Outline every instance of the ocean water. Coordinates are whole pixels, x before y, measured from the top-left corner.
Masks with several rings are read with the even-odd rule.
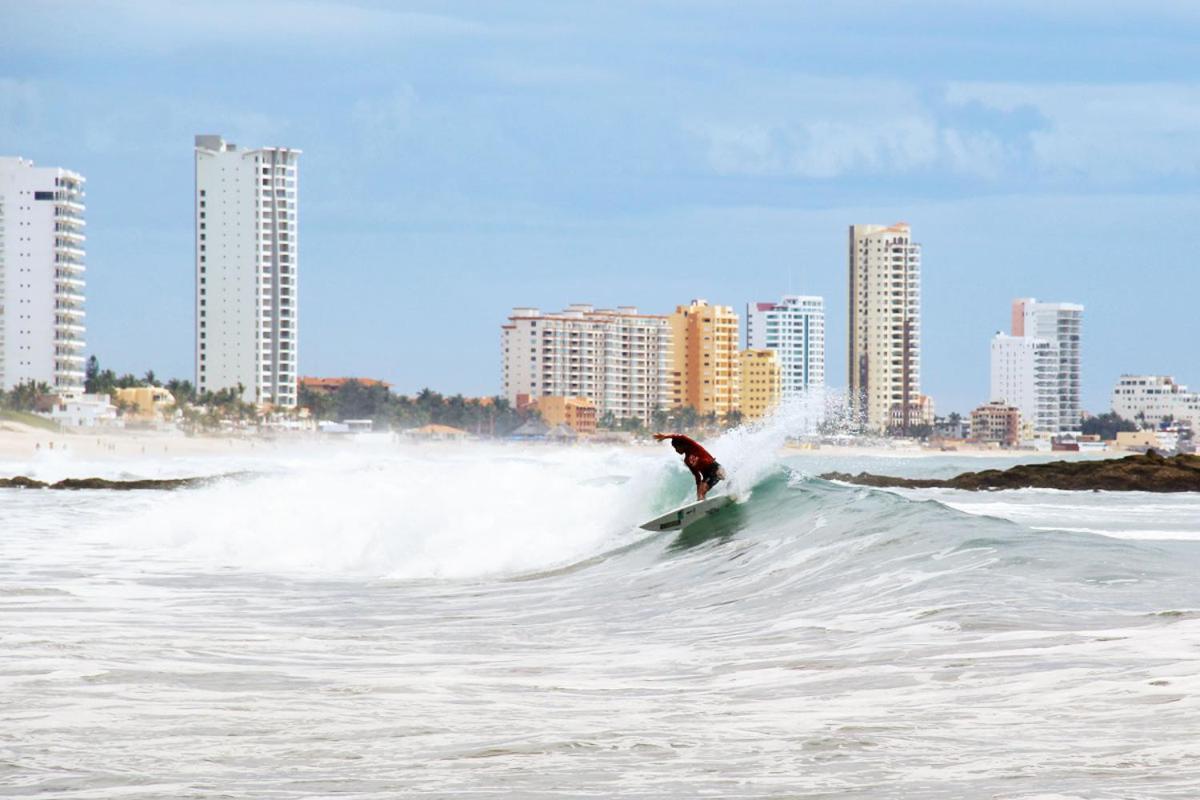
[[[718,797],[739,798],[1198,798],[1200,781],[1200,497],[1127,494],[890,492],[831,484],[814,476],[829,469],[937,476],[998,463],[958,457],[923,459],[780,455],[775,431],[731,433],[713,445],[741,502],[684,533],[647,534],[635,525],[689,498],[690,480],[668,447],[398,446],[387,441],[219,459],[84,464],[61,453],[0,466],[2,474],[141,476],[244,473],[192,491],[127,493],[0,490],[0,796],[72,798]]]

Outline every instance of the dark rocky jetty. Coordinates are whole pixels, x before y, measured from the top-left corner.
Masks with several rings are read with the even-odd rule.
[[[973,491],[1030,488],[1046,488],[1081,491],[1200,492],[1200,455],[1177,455],[1169,458],[1151,451],[1118,459],[1082,461],[1060,461],[1016,466],[1006,470],[989,470],[963,473],[951,479],[911,479],[862,473],[856,475],[834,472],[821,475],[822,479],[883,488],[951,488]]]
[[[0,478],[0,488],[71,490],[170,490],[206,485],[224,478],[237,477],[237,475],[222,475],[216,476],[162,479],[111,480],[99,478],[71,478],[49,483],[22,476],[11,478]]]

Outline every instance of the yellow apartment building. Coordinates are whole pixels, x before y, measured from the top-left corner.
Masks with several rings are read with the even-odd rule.
[[[669,319],[673,342],[673,407],[690,406],[702,415],[712,413],[723,415],[740,407],[739,318],[730,306],[711,306],[704,300],[693,300],[689,306],[678,306]]]
[[[740,373],[741,411],[747,420],[760,419],[774,409],[780,399],[782,391],[782,374],[776,351],[768,349],[747,349],[740,353]]]
[[[146,386],[148,387],[117,388],[113,400],[115,404],[125,404],[128,408],[126,416],[134,419],[149,420],[165,416],[165,410],[175,405],[175,399],[171,393],[162,387]]]
[[[543,396],[536,399],[534,405],[541,414],[544,422],[552,428],[560,424],[565,424],[580,434],[590,435],[596,433],[597,423],[596,405],[585,397]]]

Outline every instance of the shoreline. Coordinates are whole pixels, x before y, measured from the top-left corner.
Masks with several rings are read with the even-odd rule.
[[[469,443],[458,441],[395,439],[388,433],[373,433],[334,438],[318,434],[283,434],[275,436],[216,434],[187,435],[179,431],[67,429],[51,431],[11,421],[1,421],[0,426],[0,461],[9,462],[50,457],[115,462],[131,459],[248,456],[267,457],[300,448],[330,448],[388,446],[398,448],[461,447]],[[1048,458],[1065,460],[1120,457],[1129,454],[1123,451],[1088,452],[1020,450],[1005,450],[985,447],[944,450],[908,445],[895,446],[865,445],[822,445],[817,447],[789,444],[780,448],[780,454],[789,457],[1010,459],[1042,460]],[[563,445],[547,442],[514,442],[506,440],[484,440],[485,445],[545,448],[614,447],[642,450],[653,448],[653,443],[614,442]]]

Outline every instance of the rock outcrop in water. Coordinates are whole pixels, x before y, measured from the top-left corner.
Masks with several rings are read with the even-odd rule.
[[[198,486],[207,484],[230,475],[164,479],[111,480],[100,478],[78,478],[61,480],[53,483],[49,483],[22,476],[6,479],[0,477],[0,488],[71,490],[171,490]]]
[[[1182,454],[1167,458],[1151,450],[1147,453],[1122,458],[1094,461],[1058,461],[1047,463],[1019,465],[1006,470],[990,470],[964,473],[949,479],[911,479],[862,473],[856,475],[834,472],[821,475],[822,479],[883,488],[951,488],[973,491],[1030,488],[1045,488],[1084,491],[1200,492],[1200,456]]]

